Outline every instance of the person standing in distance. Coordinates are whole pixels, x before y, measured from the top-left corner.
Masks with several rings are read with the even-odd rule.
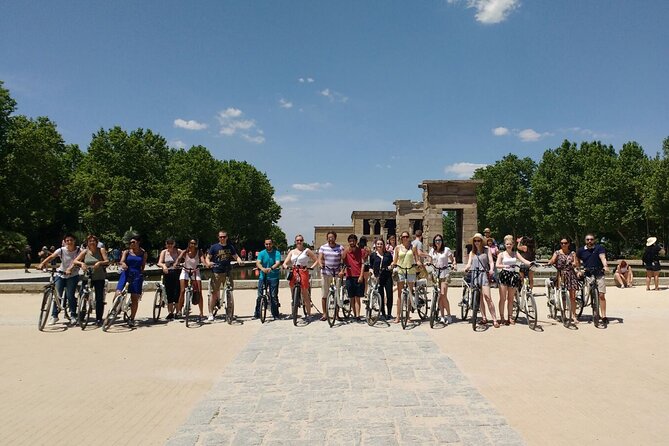
[[[218,234],[219,241],[210,247],[206,257],[206,266],[212,268],[213,272],[213,288],[209,305],[209,312],[208,321],[214,321],[213,310],[214,306],[218,298],[221,287],[225,285],[226,280],[229,280],[231,288],[233,287],[233,281],[230,272],[232,267],[230,259],[234,259],[241,264],[242,260],[239,256],[234,246],[229,243],[227,231],[221,230]],[[234,300],[231,294],[231,299]]]

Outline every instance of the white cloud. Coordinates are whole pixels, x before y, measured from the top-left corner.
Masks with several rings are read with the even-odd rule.
[[[509,134],[509,129],[504,127],[499,127],[492,129],[492,133],[496,136],[504,136]]]
[[[504,21],[512,11],[520,6],[520,0],[448,0],[448,4],[455,4],[465,2],[466,7],[475,9],[476,11],[475,17],[478,22],[486,24],[495,24]]]
[[[355,210],[392,210],[396,209],[391,201],[376,199],[362,199],[358,200],[352,199],[334,199],[322,200],[314,198],[302,199],[294,206],[284,206],[282,210],[282,216],[278,223],[291,242],[296,234],[302,234],[308,243],[314,242],[317,247],[323,244],[326,240],[313,240],[314,234],[314,226],[343,225],[351,225],[351,213]],[[338,234],[339,243],[344,243],[348,234]]]
[[[283,195],[275,196],[274,198],[277,203],[294,203],[298,201],[298,196],[289,194],[285,194],[287,195]]]
[[[330,88],[325,88],[325,89],[319,92],[319,94],[323,96],[328,98],[331,102],[336,102],[345,103],[347,102],[349,98],[340,93],[333,90],[328,89]]]
[[[444,168],[444,172],[448,175],[456,176],[455,178],[463,179],[467,179],[471,178],[473,174],[476,169],[486,167],[488,164],[482,164],[465,162],[453,163],[455,164],[448,165]]]
[[[577,127],[573,127],[565,129],[558,130],[563,133],[570,133],[591,138],[599,139],[606,138],[610,138],[614,136],[613,134],[591,130],[592,129]]]
[[[261,144],[265,142],[264,132],[259,128],[254,120],[250,119],[241,119],[243,112],[239,109],[230,107],[225,110],[218,113],[217,118],[221,126],[219,132],[221,135],[232,136],[239,132],[240,136],[245,140],[257,144]]]
[[[302,77],[298,78],[298,82],[303,83],[312,83],[316,81],[312,78],[310,77],[305,78]]]
[[[549,135],[549,133],[539,133],[532,129],[525,129],[518,132],[518,136],[522,142],[533,142],[537,141],[543,137]]]
[[[169,141],[169,145],[176,148],[183,149],[187,146],[186,145],[183,141],[179,140],[172,140],[174,141]]]
[[[319,191],[331,187],[333,184],[328,182],[324,183],[313,182],[315,183],[300,183],[292,184],[292,188],[297,190],[306,191]]]
[[[191,130],[201,130],[206,129],[209,125],[202,123],[200,123],[194,120],[184,120],[179,118],[174,120],[174,127],[186,129]]]
[[[293,103],[283,98],[282,97],[279,101],[279,105],[282,109],[283,108],[289,109],[293,107]]]

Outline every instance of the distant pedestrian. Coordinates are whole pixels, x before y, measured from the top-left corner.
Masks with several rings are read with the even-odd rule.
[[[657,237],[649,237],[646,243],[646,247],[643,255],[642,260],[646,269],[646,290],[649,291],[650,287],[651,278],[654,278],[654,290],[659,290],[659,273],[661,268],[659,256],[664,254],[664,249],[657,241]]]
[[[26,245],[24,249],[24,263],[25,273],[30,273],[29,269],[31,264],[31,252],[32,250],[30,245]]]

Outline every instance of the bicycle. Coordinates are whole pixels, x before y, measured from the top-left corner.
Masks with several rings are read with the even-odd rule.
[[[200,294],[201,290],[197,289],[197,280],[195,280],[195,275],[202,265],[198,265],[196,268],[192,268],[182,267],[182,268],[187,274],[187,282],[186,287],[184,291],[184,306],[182,310],[182,314],[185,322],[185,326],[189,328],[189,317],[191,310],[191,304],[195,304],[200,302],[193,302],[196,291]],[[201,315],[198,319],[198,323],[201,323]],[[198,297],[201,298],[201,295]]]
[[[481,295],[482,293],[480,275],[488,272],[481,268],[473,268],[469,270],[475,274],[470,276],[471,284],[463,276],[463,300],[461,303],[461,314],[465,321],[470,308],[472,312],[471,324],[474,331],[477,329],[477,320],[478,314],[481,304]]]
[[[302,266],[296,265],[289,269],[296,278],[292,293],[291,308],[291,314],[293,321],[294,326],[297,326],[298,312],[299,308],[302,307],[305,317],[307,316],[307,312],[302,297],[302,286],[300,270],[305,269],[310,270],[313,268],[306,268]]]
[[[429,308],[429,315],[430,327],[433,328],[437,319],[439,297],[441,292],[440,287],[440,280],[441,272],[447,270],[453,269],[452,264],[445,267],[438,267],[430,263],[425,264],[433,267],[431,273],[433,284],[433,290],[431,302],[431,306]]]
[[[374,326],[378,320],[380,314],[384,304],[379,291],[380,284],[378,279],[370,275],[368,282],[368,292],[366,297],[363,301],[366,305],[366,319],[369,326]]]
[[[527,274],[519,285],[514,298],[512,310],[514,323],[516,322],[520,313],[523,312],[527,318],[528,326],[531,330],[535,330],[537,325],[538,315],[535,296],[529,285],[529,278]],[[519,268],[519,265],[513,265],[512,268]],[[544,294],[536,294],[540,296]]]
[[[417,279],[415,283],[415,294],[414,292],[415,300],[414,304],[417,312],[421,320],[426,320],[429,316],[429,301],[427,295],[427,279]]]
[[[79,288],[77,308],[77,322],[83,331],[87,327],[90,315],[93,305],[91,301],[91,290],[90,285],[92,281],[92,268],[88,268],[85,274],[85,276]]]
[[[333,280],[331,281],[326,299],[326,318],[330,327],[333,327],[339,310],[341,307],[343,311],[345,302],[343,296],[346,292],[342,278],[338,276],[338,271],[334,268],[325,266],[322,268],[332,273]],[[348,312],[350,315],[350,300],[348,303]]]
[[[262,286],[263,290],[260,299],[260,319],[261,323],[264,323],[266,319],[267,309],[270,305],[271,299],[269,284],[266,276],[264,276]],[[259,271],[256,267],[253,271]]]
[[[40,309],[40,313],[38,323],[38,330],[43,331],[52,309],[53,304],[58,308],[58,312],[63,312],[65,318],[68,318],[66,301],[58,292],[55,285],[55,275],[57,271],[56,267],[54,265],[52,268],[42,270],[46,272],[50,272],[49,284],[44,287],[43,296]]]
[[[565,285],[564,280],[561,280],[560,286],[556,288],[557,277],[545,279],[545,286],[547,298],[548,317],[554,320],[559,320],[567,328],[569,327],[571,318],[571,302],[569,298],[569,293]]]
[[[102,329],[106,333],[121,313],[122,313],[124,322],[130,321],[131,309],[131,293],[128,293],[129,284],[135,279],[132,275],[128,275],[128,278],[122,290],[114,299],[111,307],[103,322]]]
[[[218,306],[224,309],[225,318],[228,324],[231,325],[234,319],[234,302],[232,294],[232,288],[230,284],[230,278],[227,278],[224,286],[222,291],[224,298],[223,297],[222,307]],[[221,302],[220,294],[218,298],[219,306]]]
[[[410,290],[408,284],[408,271],[416,266],[418,266],[414,264],[407,268],[402,267],[398,265],[397,268],[404,271],[404,278],[402,279],[403,287],[402,292],[400,298],[400,320],[402,328],[405,330],[410,318],[410,312],[412,312],[414,306],[412,301],[410,298]]]
[[[581,296],[582,300],[580,310],[577,302],[578,317],[580,317],[585,306],[592,306],[592,320],[596,328],[606,328],[607,324],[608,323],[601,318],[601,311],[599,295],[599,290],[597,282],[597,277],[604,274],[602,268],[583,268],[585,278],[591,278],[590,283],[583,286]]]
[[[166,307],[168,305],[166,291],[164,283],[164,275],[161,281],[155,281],[156,291],[154,295],[153,306],[153,318],[154,322],[158,322],[162,308]]]

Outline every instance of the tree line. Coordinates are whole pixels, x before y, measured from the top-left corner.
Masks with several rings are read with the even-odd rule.
[[[567,236],[581,245],[586,233],[592,232],[605,243],[607,250],[618,256],[640,256],[648,236],[656,236],[662,242],[667,242],[669,206],[669,138],[665,138],[660,152],[649,156],[637,142],[627,142],[619,151],[598,141],[577,143],[565,140],[560,147],[546,150],[538,163],[528,157],[522,158],[510,153],[493,164],[475,171],[473,178],[483,180],[477,192],[479,227],[489,227],[500,238],[505,234],[532,235],[545,250],[552,249],[560,238]]]
[[[206,147],[194,146],[187,150],[169,147],[166,139],[150,130],[139,129],[127,131],[118,126],[99,130],[93,135],[86,151],[73,144],[66,144],[53,121],[46,117],[31,118],[14,114],[16,102],[0,80],[0,260],[17,260],[26,244],[30,244],[36,253],[40,246],[55,244],[64,233],[75,233],[79,238],[88,233],[94,233],[109,245],[122,245],[124,236],[130,229],[142,236],[144,245],[159,248],[167,237],[173,237],[183,243],[192,238],[200,240],[203,247],[215,241],[218,229],[226,229],[237,243],[251,249],[262,249],[264,238],[272,237],[279,247],[286,245],[286,238],[277,224],[282,210],[274,199],[274,190],[267,176],[245,161],[215,159]]]

